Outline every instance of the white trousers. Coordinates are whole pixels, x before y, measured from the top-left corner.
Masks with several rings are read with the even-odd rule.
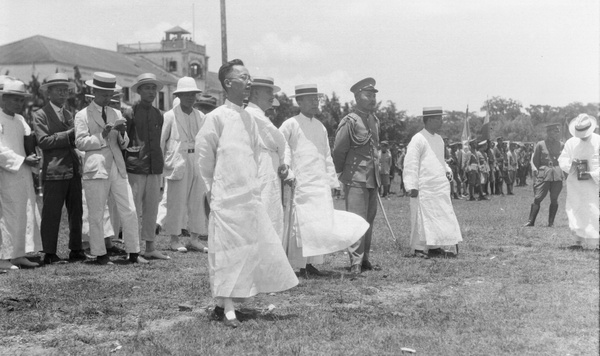
[[[189,153],[186,160],[186,172],[181,180],[174,180],[166,179],[162,203],[166,207],[165,211],[161,208],[156,221],[162,226],[164,233],[171,235],[179,235],[182,229],[187,227],[190,233],[201,235],[208,235],[208,223],[205,213],[204,204],[205,186],[199,173],[196,154]]]
[[[104,239],[104,215],[105,209],[109,195],[113,198],[116,205],[118,215],[123,227],[123,236],[126,252],[131,253],[140,253],[138,221],[132,191],[127,179],[121,177],[115,164],[113,164],[110,171],[108,179],[95,179],[83,180],[83,185],[88,208],[88,214],[90,237],[90,251],[92,255],[101,256],[107,254]]]

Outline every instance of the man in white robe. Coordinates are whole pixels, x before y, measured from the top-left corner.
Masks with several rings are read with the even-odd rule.
[[[257,124],[241,106],[250,89],[251,78],[242,61],[235,59],[220,67],[218,77],[228,97],[224,104],[207,115],[205,121],[196,138],[199,169],[207,190],[207,196],[210,206],[208,237],[208,255],[211,290],[217,304],[213,313],[213,318],[223,321],[224,325],[234,328],[240,326],[239,315],[235,310],[234,301],[242,301],[259,293],[279,292],[293,287],[299,283],[287,260],[280,241],[261,202],[260,181],[258,177],[258,161],[261,147]]]
[[[600,143],[600,136],[594,132],[597,126],[597,119],[587,114],[581,114],[569,122],[569,130],[572,136],[566,143],[558,159],[559,167],[568,174],[567,183],[566,213],[569,221],[569,226],[575,237],[575,243],[569,249],[580,250],[586,247],[598,248],[599,236],[599,178],[600,170],[599,165]]]
[[[282,134],[265,115],[265,111],[270,108],[274,98],[274,93],[278,92],[280,88],[274,85],[274,78],[266,77],[253,77],[249,99],[249,103],[245,110],[249,113],[258,126],[258,132],[261,138],[261,150],[259,158],[259,177],[261,184],[261,200],[270,218],[274,228],[280,238],[283,238],[284,221],[282,201],[281,181],[278,172],[287,172],[287,167],[284,162],[286,141]]]
[[[423,113],[424,129],[413,136],[408,146],[404,164],[405,188],[410,191],[411,229],[411,247],[415,256],[424,258],[435,257],[455,257],[456,253],[440,248],[444,246],[455,245],[462,240],[460,228],[451,203],[449,177],[451,177],[451,170],[444,161],[444,142],[438,133],[441,128],[443,111],[438,107],[424,108]]]
[[[39,227],[40,217],[36,202],[36,196],[33,185],[31,167],[36,167],[40,159],[35,153],[25,154],[24,137],[31,135],[31,130],[23,117],[18,113],[22,111],[25,98],[29,96],[22,81],[14,80],[9,80],[4,83],[4,88],[0,91],[2,103],[2,110],[0,114],[0,246],[0,269],[14,269],[18,266],[35,267],[39,264],[30,261],[24,256],[28,253],[40,251],[42,247]]]
[[[171,235],[170,246],[172,250],[180,252],[187,252],[187,249],[178,237],[182,229],[187,228],[191,235],[190,248],[196,251],[204,251],[204,246],[201,240],[207,240],[207,224],[204,206],[205,185],[202,181],[197,165],[197,154],[195,150],[195,142],[196,136],[203,124],[205,119],[204,115],[198,110],[193,108],[197,94],[201,92],[197,87],[194,79],[190,77],[184,77],[178,80],[177,88],[174,93],[180,100],[180,104],[164,114],[164,122],[161,137],[161,146],[164,158],[164,169],[165,185],[161,205],[165,205],[166,209],[159,209],[157,222],[167,234]]]
[[[293,197],[291,220],[284,235],[284,245],[292,267],[299,268],[302,275],[323,275],[313,264],[323,264],[323,255],[346,249],[359,240],[369,227],[368,222],[358,215],[347,211],[334,210],[331,189],[340,187],[335,171],[326,130],[322,123],[315,117],[319,112],[319,93],[315,84],[297,85],[294,96],[300,108],[300,114],[285,121],[280,128],[288,145],[285,154],[285,163],[290,167],[291,175],[296,179]]]

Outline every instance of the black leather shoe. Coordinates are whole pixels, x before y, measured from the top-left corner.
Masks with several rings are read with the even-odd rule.
[[[436,258],[455,258],[457,255],[453,252],[445,250],[440,248],[435,248],[437,249],[430,249],[428,252],[429,257]]]
[[[311,264],[307,264],[305,268],[305,271],[307,275],[319,276],[323,276],[326,275],[317,269]]]
[[[430,258],[428,254],[421,250],[414,250],[413,257],[417,257],[425,259],[429,259]]]
[[[111,262],[109,257],[107,253],[106,255],[98,256],[97,255],[96,262],[97,264],[102,265],[112,265],[113,263]]]
[[[377,271],[381,270],[381,267],[378,265],[372,265],[368,260],[362,262],[362,270],[373,270]]]
[[[45,264],[62,264],[67,262],[61,259],[55,254],[50,254],[48,253],[44,255],[43,262]]]
[[[213,320],[219,321],[223,321],[225,319],[225,315],[224,308],[217,306],[216,305],[210,317]],[[252,314],[243,312],[236,310],[235,312],[236,318],[237,320],[242,321],[246,321],[251,319],[255,316]]]
[[[109,248],[105,249],[107,250],[107,254],[112,256],[121,255],[126,255],[127,253],[125,250],[120,248],[113,245]]]
[[[87,258],[84,252],[84,250],[71,250],[69,254],[69,260],[72,261],[83,261]]]

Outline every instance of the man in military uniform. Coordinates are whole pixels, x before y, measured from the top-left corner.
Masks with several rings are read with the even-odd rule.
[[[506,167],[505,156],[506,156],[504,144],[503,137],[498,137],[496,146],[492,150],[495,160],[496,164],[495,179],[495,195],[504,195],[503,188],[504,178],[507,174],[506,171]]]
[[[357,214],[364,218],[370,226],[365,235],[348,249],[351,261],[351,272],[358,275],[364,270],[379,269],[378,265],[373,267],[369,260],[369,254],[372,237],[373,225],[377,210],[378,189],[380,185],[379,164],[377,155],[379,143],[379,122],[374,113],[376,106],[376,95],[378,91],[375,87],[376,81],[372,78],[365,78],[352,86],[350,90],[355,96],[356,104],[354,112],[347,115],[341,120],[337,130],[332,154],[336,172],[340,174],[339,179],[344,186],[344,194],[346,210]]]
[[[562,145],[559,140],[561,135],[559,123],[546,125],[547,138],[537,143],[535,147],[531,161],[533,177],[535,177],[534,187],[534,201],[531,206],[529,219],[525,226],[534,226],[535,221],[540,208],[540,204],[546,196],[550,191],[550,202],[548,222],[548,226],[552,227],[556,213],[558,209],[558,197],[562,189],[563,174],[558,164],[558,158],[562,150]]]

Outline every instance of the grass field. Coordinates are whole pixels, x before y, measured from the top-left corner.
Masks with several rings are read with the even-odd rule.
[[[407,257],[410,228],[408,198],[393,197],[383,202],[398,240],[393,242],[380,213],[377,217],[371,261],[384,267],[382,271],[364,272],[363,277],[352,279],[347,270],[349,259],[343,252],[329,255],[321,269],[332,272],[331,277],[302,279],[297,287],[283,293],[258,296],[244,307],[260,311],[258,317],[233,330],[208,319],[206,309],[213,306],[209,289],[206,253],[177,254],[169,251],[172,261],[154,261],[149,265],[116,264],[102,267],[87,263],[56,265],[0,275],[0,355],[401,355],[403,346],[417,351],[417,355],[599,355],[599,256],[597,251],[573,252],[564,248],[572,242],[564,210],[565,190],[561,195],[560,208],[554,229],[546,227],[549,200],[544,201],[535,228],[524,228],[532,198],[531,187],[515,188],[516,196],[494,197],[488,202],[453,201],[464,239],[457,259],[420,259]],[[67,257],[64,226],[59,255]],[[159,249],[167,249],[168,237],[160,236]],[[179,304],[188,304],[192,309],[180,311]],[[343,208],[341,199],[335,207]]]

